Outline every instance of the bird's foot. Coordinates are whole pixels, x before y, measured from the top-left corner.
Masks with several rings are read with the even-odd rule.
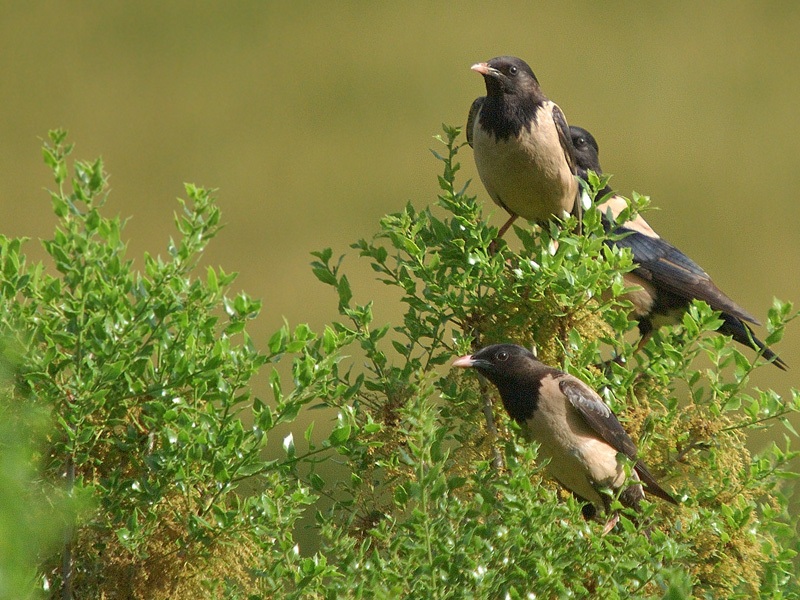
[[[619,514],[615,513],[607,522],[605,525],[601,535],[604,536],[606,535],[615,527],[619,520]]]
[[[612,372],[612,365],[615,364],[622,366],[624,366],[626,362],[625,357],[620,355],[615,356],[615,357],[597,364],[596,367],[608,377]]]

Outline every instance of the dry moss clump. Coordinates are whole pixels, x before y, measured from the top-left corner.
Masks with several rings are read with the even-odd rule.
[[[193,600],[209,596],[209,591],[228,585],[248,593],[257,593],[258,582],[246,565],[258,564],[259,546],[248,536],[222,532],[216,538],[188,542],[185,518],[187,508],[182,496],[175,495],[154,509],[159,515],[143,545],[133,550],[126,547],[112,527],[81,527],[71,545],[74,560],[72,584],[75,598],[96,598],[106,600]],[[54,580],[61,578],[57,566],[49,570]]]

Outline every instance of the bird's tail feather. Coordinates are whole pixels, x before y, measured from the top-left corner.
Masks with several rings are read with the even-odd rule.
[[[644,485],[647,492],[664,500],[675,505],[679,504],[677,500],[660,486],[641,461],[637,461],[634,467],[637,474]]]
[[[740,319],[734,316],[722,313],[723,325],[719,328],[719,332],[729,335],[736,341],[751,348],[762,353],[763,357],[774,364],[779,368],[785,371],[788,367],[784,361],[782,360],[760,340],[755,336],[751,328]]]

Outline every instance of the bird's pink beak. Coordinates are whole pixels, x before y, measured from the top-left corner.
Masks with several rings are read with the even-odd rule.
[[[473,355],[467,355],[456,359],[452,364],[453,367],[465,368],[469,368],[474,366],[474,362],[472,356]]]
[[[475,71],[479,73],[484,76],[488,74],[490,70],[488,63],[484,62],[480,63],[477,63],[471,66],[471,70]]]

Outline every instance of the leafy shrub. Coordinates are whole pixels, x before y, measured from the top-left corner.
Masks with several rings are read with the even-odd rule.
[[[57,184],[50,197],[60,225],[44,245],[55,267],[26,263],[22,240],[0,238],[3,334],[13,337],[18,367],[5,398],[47,410],[51,417],[42,469],[43,480],[86,505],[65,528],[66,543],[40,561],[49,594],[75,598],[294,597],[302,598],[649,597],[797,597],[800,587],[792,562],[799,542],[780,482],[795,475],[786,466],[796,454],[787,440],[754,457],[745,447],[748,431],[783,422],[789,435],[797,436],[785,417],[800,410],[800,394],[787,398],[747,387],[754,364],[723,336],[705,336],[721,322],[705,304],[693,305],[681,327],[659,331],[641,353],[635,354],[621,273],[632,268],[630,253],[607,246],[597,210],[587,210],[579,236],[572,219],[543,229],[515,228],[518,242],[487,251],[497,231],[485,223],[478,200],[456,187],[458,130],[445,127],[438,203],[420,211],[411,206],[382,220],[377,237],[353,245],[383,283],[397,289],[405,312],[401,325],[375,325],[372,302],[358,303],[340,260],[328,249],[314,253],[313,273],[335,291],[341,318],[317,334],[304,325],[280,328],[259,352],[246,330],[261,304],[246,295],[226,296],[235,275],[211,268],[198,275],[198,258],[219,229],[219,211],[208,191],[188,185],[166,257],[144,256],[142,272],[126,256],[122,220],[102,215],[106,176],[101,162],[75,162],[70,176],[64,132],[52,132],[43,152]],[[474,376],[448,370],[452,357],[497,340],[536,346],[543,361],[562,366],[594,386],[618,414],[658,478],[682,500],[681,507],[644,503],[644,518],[636,523],[624,514],[617,529],[601,537],[602,524],[583,521],[579,504],[543,477],[534,445],[518,445],[515,427],[495,404],[494,391]],[[281,457],[264,456],[267,439],[306,408],[332,408],[337,416],[332,432],[321,442],[309,427],[302,436],[285,436]],[[328,498],[333,508],[317,511],[315,530],[322,549],[310,556],[300,551],[293,528],[320,496]],[[767,343],[776,343],[794,315],[790,305],[776,302],[769,315]],[[270,401],[251,396],[249,382],[269,364]],[[273,365],[291,359],[290,385]],[[646,199],[635,195],[630,212],[645,209]],[[611,347],[620,360],[601,366]]]

